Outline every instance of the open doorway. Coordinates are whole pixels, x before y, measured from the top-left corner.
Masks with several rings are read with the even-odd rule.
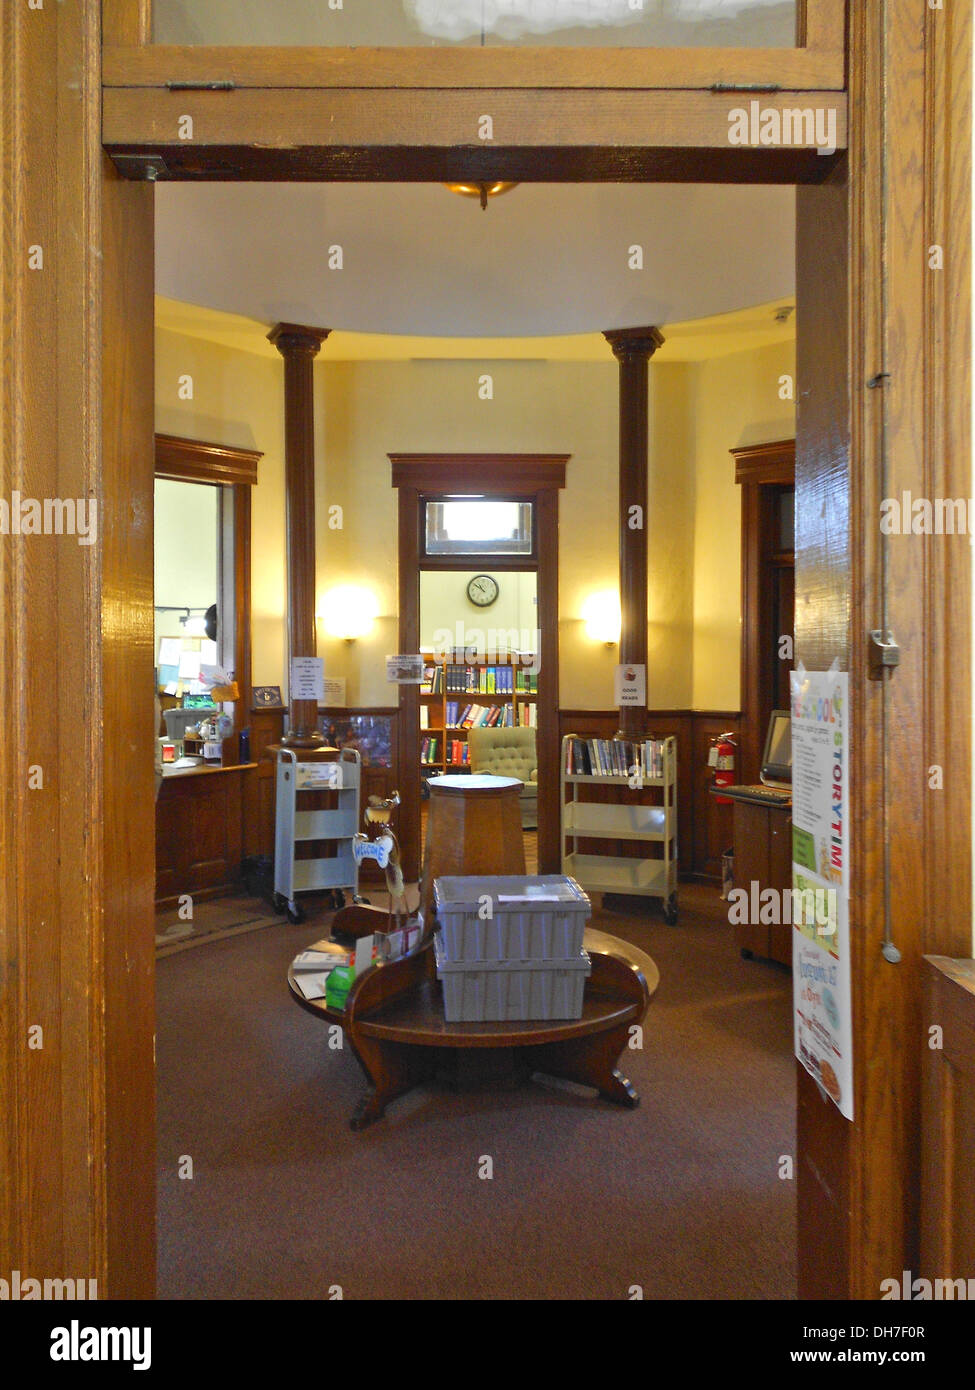
[[[937,390],[915,393],[891,419],[891,441],[904,443],[897,456],[893,487],[910,486],[924,474],[926,491],[945,496],[965,494],[952,470],[968,457],[966,425],[951,402],[965,404],[965,314],[954,309],[966,296],[933,287],[920,241],[929,231],[916,214],[923,196],[922,179],[931,193],[935,224],[948,227],[947,207],[958,207],[966,224],[965,177],[970,168],[966,135],[958,137],[945,113],[966,109],[970,91],[968,7],[925,16],[932,62],[919,63],[920,26],[875,26],[868,6],[851,6],[848,60],[852,132],[849,157],[806,176],[823,185],[804,194],[803,209],[810,230],[801,240],[809,318],[805,327],[804,438],[800,445],[799,494],[810,502],[807,551],[798,571],[801,623],[800,652],[824,669],[835,656],[859,678],[857,701],[865,735],[856,792],[870,807],[877,788],[872,771],[881,765],[877,700],[865,680],[864,633],[875,623],[862,596],[874,585],[876,515],[874,480],[881,478],[874,407],[880,396],[860,390],[863,366],[911,375],[919,344]],[[59,295],[37,305],[30,271],[13,283],[15,298],[24,308],[21,320],[57,332],[61,350],[50,373],[19,366],[25,409],[38,425],[33,437],[64,465],[64,479],[76,480],[79,496],[90,486],[90,464],[102,465],[111,545],[90,555],[95,588],[87,571],[72,585],[67,567],[63,572],[37,550],[37,570],[14,576],[23,595],[37,579],[55,599],[23,624],[17,616],[29,607],[15,602],[5,606],[16,652],[22,635],[24,660],[36,657],[39,672],[47,653],[61,654],[56,686],[63,703],[75,703],[82,682],[89,691],[90,737],[97,741],[102,723],[128,746],[138,747],[143,716],[132,692],[145,687],[150,640],[132,633],[150,631],[151,545],[146,547],[143,524],[151,482],[151,390],[131,363],[151,359],[151,190],[120,184],[106,160],[98,193],[97,63],[81,64],[85,122],[55,121],[47,114],[36,126],[35,139],[55,153],[65,186],[56,206],[45,187],[27,181],[28,160],[14,174],[39,232],[63,233],[67,208],[80,223],[59,239]],[[32,973],[23,1000],[23,1021],[31,1022],[35,1003],[63,1012],[64,1026],[79,1040],[77,1049],[56,1061],[63,1097],[78,1096],[75,1123],[61,1127],[61,1144],[51,1144],[43,1106],[20,1108],[25,1150],[36,1156],[35,1190],[61,1192],[61,1174],[76,1175],[79,1207],[87,1201],[92,1219],[67,1226],[28,1221],[41,1252],[55,1251],[61,1238],[74,1256],[96,1250],[99,1270],[110,1271],[108,1290],[144,1292],[151,1286],[150,1261],[151,1227],[145,1180],[139,1169],[151,1144],[151,962],[139,942],[151,899],[151,834],[146,813],[139,811],[129,762],[107,759],[94,770],[90,806],[83,808],[86,830],[54,861],[50,853],[52,819],[47,799],[27,796],[22,843],[14,893],[38,927],[28,943],[16,942],[19,958],[58,962],[62,968]],[[591,92],[560,92],[540,101],[534,90],[511,100],[514,116],[497,147],[471,153],[464,125],[444,119],[435,129],[429,113],[440,96],[393,92],[394,101],[340,92],[336,107],[351,109],[360,121],[359,136],[345,141],[329,129],[326,137],[295,143],[293,129],[269,141],[266,118],[252,91],[228,95],[225,58],[207,73],[205,57],[191,72],[179,71],[172,54],[159,56],[154,76],[145,54],[115,50],[106,66],[106,125],[105,139],[134,177],[179,167],[196,178],[239,174],[241,159],[293,167],[296,148],[319,170],[383,169],[383,177],[407,177],[440,165],[442,150],[429,150],[430,143],[446,146],[457,171],[524,176],[532,164],[550,178],[552,168],[580,170],[564,153],[533,148],[551,141],[555,124],[565,146],[582,111],[580,148],[593,133]],[[911,1175],[916,1167],[916,1127],[903,1119],[914,1114],[917,1088],[912,1050],[902,1044],[916,1018],[918,995],[913,974],[885,970],[874,925],[883,919],[878,886],[863,878],[856,887],[864,936],[856,957],[858,1025],[868,1031],[870,1043],[858,1069],[857,1086],[865,1107],[855,1127],[815,1125],[816,1095],[806,1094],[807,1129],[800,1150],[814,1197],[808,1205],[803,1226],[808,1242],[835,1254],[817,1273],[817,1289],[854,1289],[864,1296],[876,1296],[877,1274],[911,1264]],[[909,860],[903,872],[932,887],[916,903],[908,893],[893,901],[901,950],[958,952],[957,909],[969,896],[957,866],[967,854],[968,797],[947,790],[935,803],[922,792],[921,740],[893,770],[895,792],[890,833],[901,827]],[[928,709],[928,735],[941,748],[940,732],[953,729],[943,763],[964,765],[964,754],[953,751],[958,733],[967,726],[967,649],[944,616],[968,610],[967,568],[942,562],[936,570],[912,568],[913,559],[903,567],[900,586],[900,627],[915,633],[926,658],[900,670],[895,688],[895,721],[906,729]],[[708,153],[686,150],[688,138],[713,139],[712,128],[683,119],[686,107],[720,106],[707,90],[684,98],[670,91],[658,99],[644,91],[613,95],[613,150],[582,154],[586,169],[623,169],[635,179],[652,166],[659,178],[661,163],[687,177],[690,163],[700,177]],[[36,91],[39,76],[54,75],[54,62],[69,61],[97,45],[97,13],[85,31],[73,28],[49,54],[27,42],[16,52],[14,90]],[[844,86],[844,6],[808,3],[801,13],[836,59],[822,85]],[[895,225],[915,229],[903,255],[892,259],[889,303],[896,306],[898,329],[884,355],[875,337],[890,321],[880,302],[886,206]],[[692,68],[698,82],[711,83],[716,76],[759,84],[780,79],[766,52],[753,75],[741,53],[720,63],[711,54]],[[116,3],[104,5],[106,44],[136,44],[144,39],[148,7]],[[219,135],[210,130],[180,148],[171,127],[175,103],[186,100],[214,112],[221,103]],[[665,69],[652,53],[651,80],[633,63],[612,70],[631,77],[631,86],[684,85],[691,70],[685,59]],[[323,112],[321,94],[274,95],[282,127],[302,110]],[[664,98],[681,109],[661,125],[660,143],[684,144],[684,150],[633,151],[652,129]],[[879,863],[879,831],[866,814],[858,818],[859,862]],[[288,86],[280,55],[269,71],[249,53],[252,86]],[[755,178],[779,159],[776,151],[749,150],[742,153],[739,177]],[[78,785],[75,744],[64,739],[50,760],[59,759],[67,795]],[[101,627],[82,621],[72,604],[79,593],[102,593]],[[40,912],[32,883],[49,884],[57,874],[61,894],[56,908]],[[239,104],[256,108],[257,135],[230,130]],[[810,87],[809,70],[822,74],[824,58],[802,53],[806,75],[795,87]],[[76,449],[79,400],[93,448]],[[549,82],[566,68],[550,60],[528,79]],[[392,81],[406,81],[418,70],[418,59],[407,54]],[[612,72],[589,61],[581,86],[588,86],[594,76],[612,82]],[[103,1007],[104,1030],[89,1029],[91,999]],[[187,95],[186,88],[200,88],[201,71],[224,90]],[[909,156],[886,167],[885,156],[901,139]],[[442,105],[467,113],[472,104],[448,93]],[[81,880],[89,884],[84,906],[76,909],[72,891]],[[727,176],[732,159],[714,149],[712,164]],[[23,729],[24,742],[37,741],[44,728],[32,722]],[[898,96],[889,114],[880,110],[880,91]],[[95,346],[87,354],[71,351],[84,333]],[[103,352],[92,318],[104,308]],[[183,90],[177,99],[163,89],[170,75]],[[361,55],[352,60],[361,78],[371,60]],[[421,131],[409,122],[414,110],[428,123]],[[93,1152],[104,1160],[104,1183],[84,1178],[103,1171]],[[878,198],[882,165],[889,200]],[[18,1041],[10,1042],[11,1065],[18,1065]],[[91,993],[74,986],[82,976],[91,979]],[[36,719],[49,721],[49,711],[38,702]],[[809,584],[809,612],[802,609],[803,586]],[[36,23],[25,9],[14,25]],[[96,404],[104,379],[104,420]],[[124,917],[133,930],[115,931],[116,922]],[[788,53],[781,54],[780,68],[793,67]],[[297,65],[290,65],[291,81],[302,80]],[[12,735],[3,741],[8,750],[19,746]],[[12,1028],[10,1038],[19,1041],[24,1030]],[[932,402],[945,402],[945,414],[936,411]],[[916,441],[927,441],[923,461]],[[944,97],[959,94],[960,107]],[[967,625],[956,625],[967,643]],[[967,261],[962,247],[956,265]],[[824,1229],[831,1239],[815,1238]]]
[[[421,843],[426,843],[424,804],[426,779],[443,774],[484,773],[521,779],[520,805],[527,873],[537,873],[538,794],[536,736],[540,671],[536,573],[532,570],[497,570],[492,553],[473,553],[457,564],[476,560],[477,569],[420,568],[420,650],[424,659],[424,682],[420,688]]]

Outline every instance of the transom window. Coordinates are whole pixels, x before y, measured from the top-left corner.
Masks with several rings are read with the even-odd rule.
[[[529,556],[533,551],[533,503],[524,501],[488,499],[471,495],[424,501],[424,543],[426,556],[484,555]]]

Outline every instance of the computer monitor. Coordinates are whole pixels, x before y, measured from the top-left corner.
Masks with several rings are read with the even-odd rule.
[[[761,780],[765,785],[792,787],[791,713],[787,710],[774,710],[770,717],[762,760],[761,771]]]

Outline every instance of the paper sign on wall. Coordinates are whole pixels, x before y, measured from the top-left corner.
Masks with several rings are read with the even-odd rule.
[[[324,697],[324,660],[316,657],[295,657],[290,662],[290,688],[289,692],[291,701],[305,700],[321,703]]]
[[[423,682],[424,660],[422,654],[400,654],[386,657],[386,677],[388,682],[400,684],[419,684]]]
[[[344,707],[346,703],[346,678],[333,677],[324,679],[323,704],[327,707]]]
[[[622,664],[616,666],[615,677],[615,704],[620,707],[646,705],[646,665]]]
[[[791,673],[793,836],[793,974],[795,1055],[807,1071],[817,1080],[845,1117],[853,1120],[853,1089],[849,922],[849,752],[850,746],[848,673],[834,671],[816,673],[802,670]]]

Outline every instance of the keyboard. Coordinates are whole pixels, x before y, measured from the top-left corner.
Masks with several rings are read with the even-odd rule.
[[[752,785],[717,787],[711,788],[717,795],[726,795],[734,799],[754,802],[759,804],[790,805],[793,797],[791,791],[766,786],[762,784]]]

